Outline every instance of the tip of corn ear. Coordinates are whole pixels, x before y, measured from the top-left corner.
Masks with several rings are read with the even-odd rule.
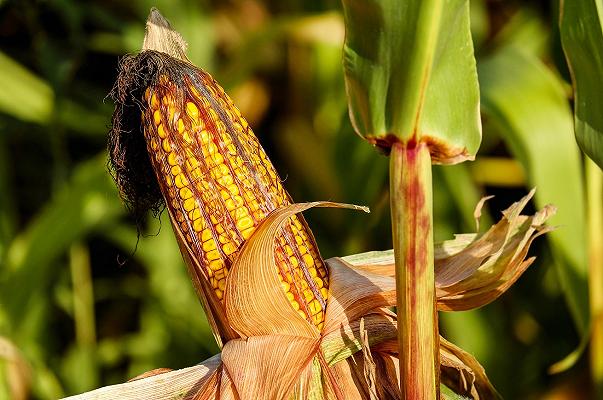
[[[153,7],[150,11],[146,24],[145,36],[143,41],[142,50],[152,50],[162,52],[184,61],[189,61],[186,55],[187,43],[178,32],[171,28],[169,21],[161,14],[157,8]]]

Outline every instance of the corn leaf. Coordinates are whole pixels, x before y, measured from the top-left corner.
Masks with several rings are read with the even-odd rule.
[[[506,141],[514,154],[523,165],[527,172],[529,184],[539,188],[535,198],[537,206],[541,208],[547,203],[555,204],[559,211],[550,223],[561,227],[550,235],[555,261],[564,292],[577,327],[583,333],[588,323],[589,315],[587,281],[587,267],[585,247],[585,216],[580,155],[574,138],[571,114],[563,88],[557,77],[533,55],[513,47],[505,47],[479,63],[479,72],[482,95],[482,110]]]
[[[481,140],[481,125],[479,115],[479,92],[469,24],[469,2],[464,0],[408,0],[402,8],[396,0],[362,1],[343,0],[347,31],[344,49],[344,66],[351,118],[357,133],[376,143],[392,134],[405,142],[411,139],[431,141],[434,162],[451,163],[473,158]]]
[[[603,3],[599,0],[566,0],[561,2],[560,19],[560,30],[563,47],[571,72],[574,89],[574,107],[575,129],[576,138],[582,150],[603,169],[603,105],[603,83],[600,78],[603,70]]]
[[[25,121],[43,124],[47,123],[50,119],[54,106],[54,94],[52,88],[44,81],[5,54],[0,51],[0,70],[3,72],[0,75],[0,85],[3,89],[0,94],[0,112],[8,114],[14,117]]]

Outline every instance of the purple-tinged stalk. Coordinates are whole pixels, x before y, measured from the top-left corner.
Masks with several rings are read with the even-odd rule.
[[[393,238],[396,268],[397,311],[400,370],[402,399],[426,400],[439,398],[439,351],[434,272],[431,159],[428,145],[421,143],[412,142],[408,144],[397,143],[392,146],[390,166],[390,192]]]

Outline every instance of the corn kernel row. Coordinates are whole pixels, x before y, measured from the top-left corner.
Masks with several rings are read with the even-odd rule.
[[[275,170],[248,124],[223,90],[207,73],[199,72],[198,76],[186,78],[182,85],[176,85],[163,75],[157,85],[150,86],[145,93],[146,110],[143,116],[148,150],[166,200],[184,236],[205,270],[201,272],[210,283],[217,297],[223,299],[228,272],[243,242],[250,237],[260,222],[273,210],[291,202]],[[286,224],[275,241],[275,263],[282,287],[291,305],[303,317],[321,329],[324,321],[324,311],[328,293],[327,271],[318,251],[312,235],[302,216],[293,216]]]

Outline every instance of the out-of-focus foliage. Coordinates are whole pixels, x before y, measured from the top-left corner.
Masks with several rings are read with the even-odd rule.
[[[64,0],[0,2],[0,210],[0,398],[7,398],[10,390],[16,398],[50,399],[122,381],[156,367],[181,368],[206,359],[217,350],[186,273],[165,215],[142,223],[139,238],[135,222],[127,216],[107,171],[105,141],[113,105],[103,100],[113,85],[119,56],[136,50],[142,41],[144,22],[151,6],[157,6],[188,40],[190,58],[224,84],[251,123],[296,201],[323,199],[370,206],[370,216],[319,210],[307,214],[324,257],[391,248],[388,208],[387,160],[354,135],[347,111],[342,67],[343,19],[339,0],[146,1],[113,2]],[[441,333],[477,357],[504,398],[544,398],[569,392],[579,398],[589,374],[584,362],[562,375],[549,376],[546,369],[576,347],[585,320],[579,292],[586,293],[584,243],[580,243],[584,220],[581,172],[575,144],[566,138],[570,83],[558,36],[556,2],[471,0],[471,24],[484,98],[482,146],[475,162],[434,170],[434,214],[436,241],[451,238],[452,233],[475,230],[472,209],[482,195],[497,194],[486,206],[493,216],[526,193],[528,187],[537,186],[537,204],[552,202],[558,206],[559,231],[532,250],[539,258],[512,291],[493,304],[476,311],[441,315]],[[529,109],[505,111],[512,94]],[[549,154],[553,140],[568,147],[561,155]],[[488,89],[496,86],[509,93],[498,93],[488,101]],[[554,117],[564,119],[544,137]],[[565,175],[545,173],[549,164]],[[516,69],[524,63],[540,73]],[[503,61],[516,68],[501,68]]]

